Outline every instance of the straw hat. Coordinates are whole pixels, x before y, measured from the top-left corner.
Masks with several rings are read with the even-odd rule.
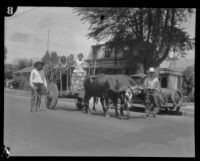
[[[148,72],[151,73],[155,73],[155,68],[151,67],[152,68],[149,68]]]
[[[39,59],[38,59],[34,61],[33,65],[35,68],[40,64],[42,64],[43,67],[45,63]]]

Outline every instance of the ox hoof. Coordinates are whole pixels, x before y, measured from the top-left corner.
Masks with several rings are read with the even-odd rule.
[[[89,111],[84,111],[84,113],[89,114]]]
[[[105,115],[106,118],[110,118],[110,115],[108,114]]]
[[[151,113],[150,109],[146,108],[145,111],[145,115],[148,117],[150,114]]]
[[[91,111],[89,109],[87,112],[88,115],[91,115]]]
[[[155,119],[156,115],[156,114],[154,113],[152,114]]]
[[[150,113],[146,111],[145,114],[146,118],[147,116],[148,118]]]

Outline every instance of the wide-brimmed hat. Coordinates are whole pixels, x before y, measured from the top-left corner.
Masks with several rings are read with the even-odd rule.
[[[148,72],[151,73],[155,73],[155,68],[151,67],[152,68],[149,68]]]
[[[42,64],[43,67],[45,63],[44,62],[40,60],[36,60],[33,65],[35,68],[40,64]]]

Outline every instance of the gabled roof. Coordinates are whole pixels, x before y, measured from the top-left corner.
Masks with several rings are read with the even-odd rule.
[[[29,66],[29,67],[24,68],[15,72],[14,73],[14,74],[21,73],[27,73],[31,72],[34,68],[33,66]]]
[[[142,73],[138,73],[138,74],[131,75],[132,78],[142,78],[142,79],[148,76],[147,75],[147,74]]]

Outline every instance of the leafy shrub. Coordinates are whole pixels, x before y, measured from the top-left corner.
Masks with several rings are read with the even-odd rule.
[[[4,79],[12,79],[12,71],[6,71],[8,72],[4,72]]]
[[[184,94],[184,98],[183,101],[186,102],[194,102],[194,98],[195,100],[194,95],[194,91],[193,91],[188,95],[186,95],[187,90]]]
[[[186,96],[190,96],[193,91],[192,91],[194,87],[195,83],[194,76],[194,66],[188,66],[190,67],[186,67],[186,68],[183,72],[183,80],[182,87],[184,91],[184,93]]]
[[[23,90],[29,91],[30,89],[31,91],[31,87],[29,82],[28,81],[24,83]]]
[[[15,77],[13,80],[12,84],[14,89],[24,89],[25,84],[26,84],[29,82],[25,79],[27,78],[21,77]]]

